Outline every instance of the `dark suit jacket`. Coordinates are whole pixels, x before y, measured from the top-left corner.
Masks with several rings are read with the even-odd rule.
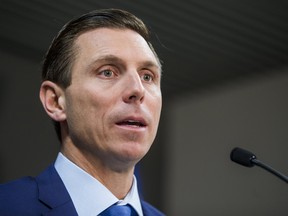
[[[54,167],[54,165],[51,165],[41,174],[35,178],[31,177],[25,177],[15,181],[6,184],[0,185],[0,216],[38,216],[42,215],[49,216],[77,216],[77,213],[70,197],[60,177]],[[159,211],[148,203],[141,201],[144,216],[164,216],[164,214]]]

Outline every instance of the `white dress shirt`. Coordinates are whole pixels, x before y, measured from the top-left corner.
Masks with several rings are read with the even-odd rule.
[[[127,195],[124,200],[120,200],[113,195],[109,190],[96,179],[72,162],[61,153],[59,153],[56,160],[54,165],[68,192],[72,200],[77,212],[79,216],[96,216],[110,206],[116,203],[120,205],[130,204],[137,212],[139,216],[143,216],[143,214],[140,200],[137,187],[137,181],[135,175],[131,189]]]

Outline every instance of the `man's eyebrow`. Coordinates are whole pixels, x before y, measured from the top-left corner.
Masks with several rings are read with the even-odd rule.
[[[89,68],[94,67],[95,64],[102,63],[113,63],[124,64],[124,61],[117,57],[118,56],[110,55],[105,55],[98,57],[98,58],[91,62],[88,66]]]
[[[149,61],[145,61],[141,64],[143,64],[143,67],[152,68],[159,69],[157,70],[161,71],[161,68],[159,64],[157,63],[155,63],[152,61],[147,60]]]

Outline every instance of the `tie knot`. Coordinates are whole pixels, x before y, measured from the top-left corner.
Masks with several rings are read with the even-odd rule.
[[[138,215],[133,208],[129,205],[113,205],[111,206],[99,214],[99,216],[136,216]]]

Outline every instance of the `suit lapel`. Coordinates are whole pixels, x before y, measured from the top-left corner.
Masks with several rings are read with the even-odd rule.
[[[44,203],[48,208],[47,212],[43,212],[43,215],[48,216],[61,216],[66,215],[73,216],[77,216],[77,213],[70,197],[60,177],[54,167],[54,165],[51,165],[50,167],[37,177],[36,176],[36,181],[38,185],[39,193],[39,198],[40,202]]]

